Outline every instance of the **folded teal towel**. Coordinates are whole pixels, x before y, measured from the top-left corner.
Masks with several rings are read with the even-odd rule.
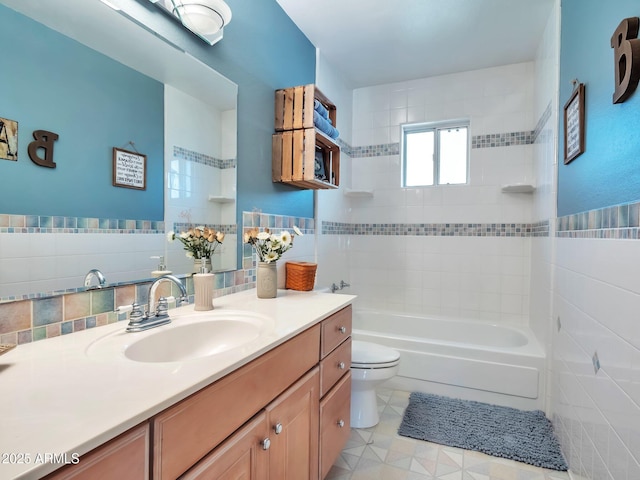
[[[314,110],[319,113],[322,117],[329,121],[330,124],[332,124],[328,111],[324,105],[316,99],[314,101]]]
[[[336,128],[332,126],[330,122],[322,116],[316,111],[314,111],[314,125],[320,130],[331,138],[335,139],[339,137],[339,132]]]

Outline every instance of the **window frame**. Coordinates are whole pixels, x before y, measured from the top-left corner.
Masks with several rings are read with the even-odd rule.
[[[401,184],[402,188],[420,188],[453,185],[469,185],[470,173],[470,148],[471,144],[470,123],[470,119],[455,119],[451,120],[428,122],[421,122],[409,123],[401,125],[401,139],[400,146],[401,168]],[[440,144],[439,131],[444,130],[448,130],[461,127],[467,129],[466,162],[466,172],[465,182],[453,184],[447,183],[439,183],[440,163]],[[407,134],[428,132],[429,131],[434,131],[434,158],[433,183],[422,185],[407,185],[407,154],[405,146]]]

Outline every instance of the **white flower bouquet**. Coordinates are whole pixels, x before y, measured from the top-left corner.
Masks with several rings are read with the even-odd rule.
[[[172,242],[177,238],[184,246],[184,250],[186,250],[186,256],[195,259],[210,258],[218,246],[223,242],[225,234],[222,232],[202,226],[189,229],[187,232],[182,232],[178,235],[172,231],[167,234],[168,241]]]
[[[261,233],[257,227],[245,231],[243,238],[244,243],[252,244],[260,262],[271,263],[276,261],[288,250],[293,247],[293,237],[290,232],[284,230],[278,234],[271,233],[267,227]],[[293,226],[294,234],[301,236],[303,235],[299,228],[295,226]]]

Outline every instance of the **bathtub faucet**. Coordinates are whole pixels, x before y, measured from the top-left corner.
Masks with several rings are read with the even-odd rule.
[[[330,288],[332,293],[334,293],[339,290],[341,290],[346,287],[350,287],[350,284],[347,283],[343,280],[341,280],[339,285],[337,285],[334,283],[333,282]]]

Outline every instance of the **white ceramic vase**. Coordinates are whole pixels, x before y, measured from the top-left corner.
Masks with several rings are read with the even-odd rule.
[[[272,262],[268,263],[264,262],[258,262],[256,276],[257,298],[275,298],[277,294],[277,271],[276,262]]]
[[[195,259],[194,257],[194,266],[193,273],[203,273],[201,269],[202,265],[204,265],[206,269],[206,273],[210,273],[212,270],[212,265],[211,258],[207,258]]]

